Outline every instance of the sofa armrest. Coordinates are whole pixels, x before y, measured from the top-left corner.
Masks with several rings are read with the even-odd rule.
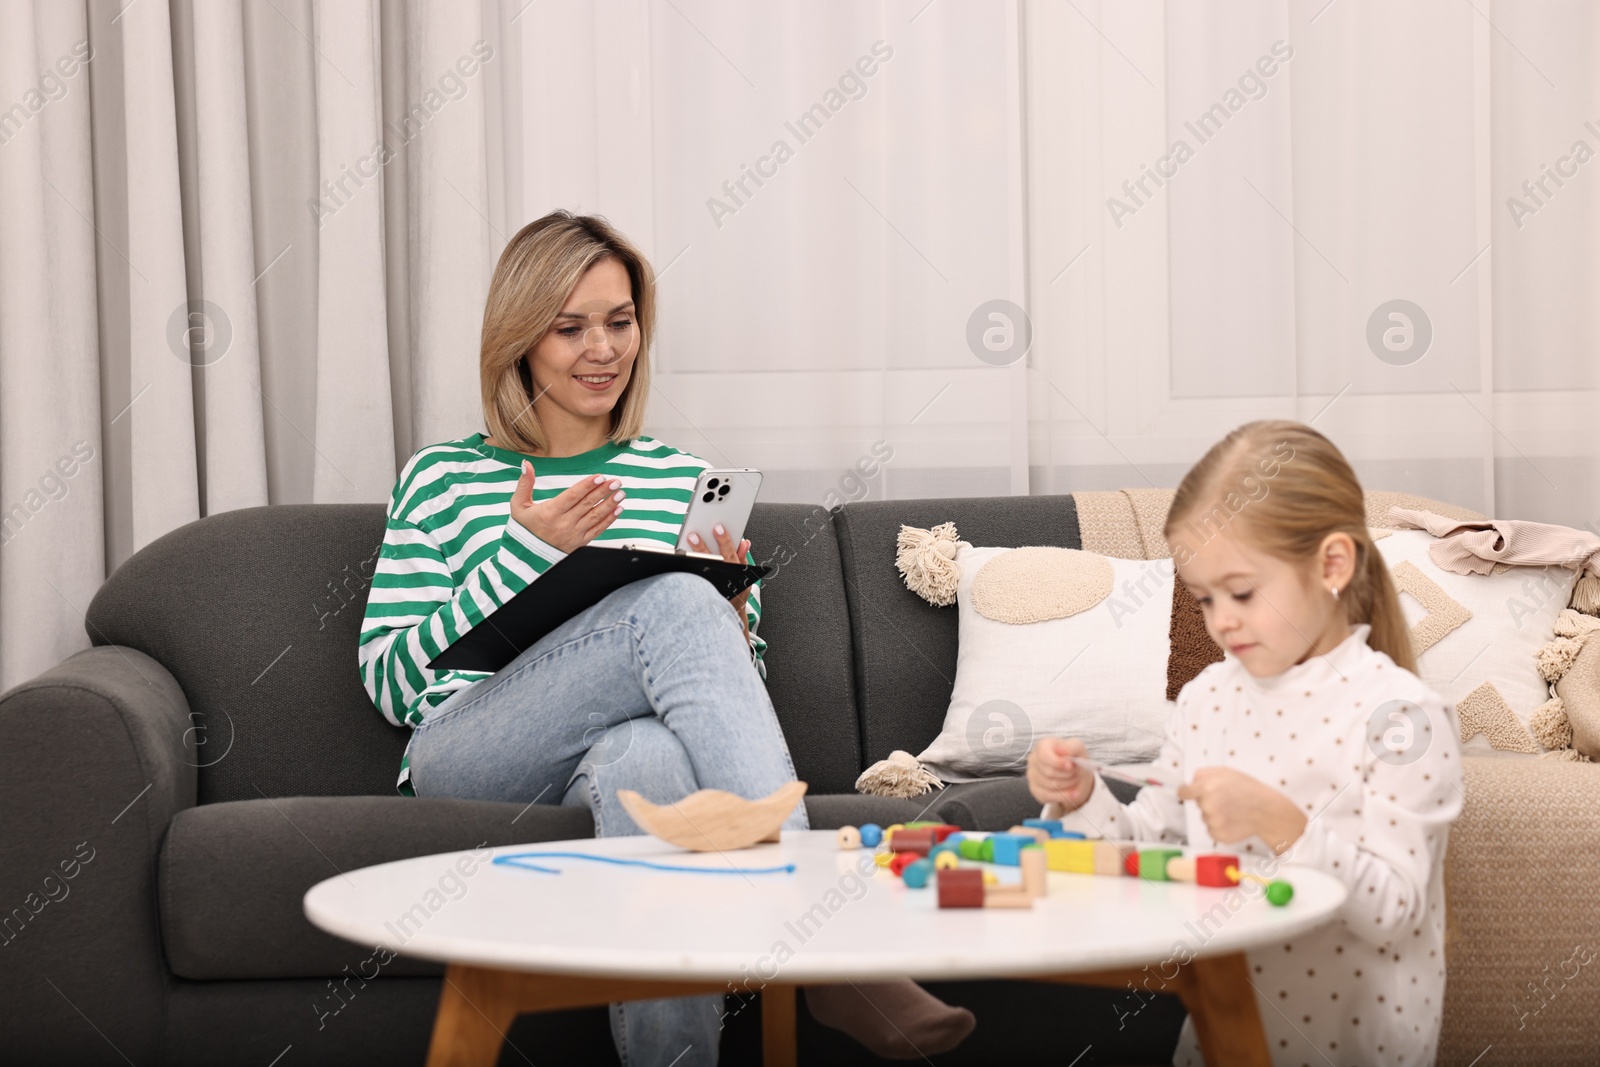
[[[172,815],[196,802],[197,759],[187,700],[172,675],[155,660],[133,649],[103,645],[77,653],[47,672],[0,695],[0,952],[0,1042],[17,1062],[121,1062],[116,1053],[138,1064],[154,1062],[170,979],[160,951],[154,861]]]
[[[1492,1043],[1497,1063],[1540,1064],[1590,1062],[1600,1039],[1600,847],[1600,764],[1516,757],[1470,756],[1464,758],[1465,802],[1447,845],[1445,880],[1447,895],[1447,977],[1439,1063],[1469,1063]]]

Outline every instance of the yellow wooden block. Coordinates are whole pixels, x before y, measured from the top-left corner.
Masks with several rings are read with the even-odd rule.
[[[1104,842],[1074,839],[1059,838],[1046,841],[1043,846],[1049,870],[1089,874],[1096,873],[1096,847]]]
[[[951,869],[959,866],[959,860],[957,854],[947,850],[938,852],[935,856],[934,861],[935,869],[940,870]]]

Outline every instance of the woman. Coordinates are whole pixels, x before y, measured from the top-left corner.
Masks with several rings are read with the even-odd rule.
[[[412,728],[398,788],[411,795],[584,805],[592,811],[597,837],[640,833],[614,795],[626,787],[662,804],[704,787],[763,797],[796,775],[763,680],[759,585],[727,601],[699,576],[675,573],[634,582],[564,623],[497,672],[431,671],[426,662],[574,549],[594,540],[648,539],[674,545],[702,460],[641,434],[648,393],[655,296],[653,271],[640,253],[602,219],[557,211],[523,227],[502,253],[488,295],[479,358],[483,409],[490,432],[421,449],[406,463],[395,488],[361,635],[359,662],[368,693],[390,722]],[[971,1013],[946,1006],[909,981],[808,988],[807,1003],[817,1020],[844,1030],[881,1055],[911,1057],[955,1047],[973,1027]],[[623,1065],[716,1064],[723,997],[711,995],[611,1005],[612,1033]],[[718,526],[716,550],[727,560],[750,560],[748,540],[736,543]],[[786,829],[808,828],[803,804],[784,823]]]

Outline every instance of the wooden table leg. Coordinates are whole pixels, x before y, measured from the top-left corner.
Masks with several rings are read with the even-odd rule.
[[[1179,993],[1194,1023],[1203,1056],[1208,1064],[1237,1064],[1243,1067],[1270,1067],[1271,1059],[1244,953],[1192,960],[1182,971],[1189,979],[1180,984]]]
[[[444,978],[426,1067],[495,1067],[506,1033],[518,1014],[602,1005],[620,1001],[643,1000],[727,992],[728,982],[679,982],[648,979],[617,979],[541,974],[450,964]],[[768,1065],[795,1066],[795,987],[768,985],[763,990],[764,1045]],[[787,1047],[780,1043],[787,1033]]]
[[[1113,970],[1035,977],[1039,981],[1178,994],[1194,1022],[1196,1035],[1207,1063],[1243,1067],[1271,1067],[1271,1056],[1243,952],[1197,959],[1181,966],[1172,979],[1153,973],[1149,968]]]
[[[761,1000],[763,1035],[763,1067],[797,1067],[797,1043],[796,986],[767,983],[761,988]]]
[[[493,1067],[497,1062],[505,1034],[517,1012],[511,998],[513,984],[502,980],[502,972],[451,964],[448,968],[443,984],[430,1044],[427,1067]]]

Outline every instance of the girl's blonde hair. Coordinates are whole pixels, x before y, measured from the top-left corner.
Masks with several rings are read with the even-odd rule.
[[[602,217],[556,210],[526,225],[512,238],[500,256],[488,291],[481,335],[480,380],[484,417],[492,436],[506,449],[531,454],[543,451],[549,442],[537,413],[533,380],[527,357],[549,330],[583,274],[601,259],[612,258],[624,265],[629,277],[639,341],[629,381],[612,410],[608,441],[626,441],[642,433],[650,376],[649,352],[655,313],[655,277],[644,255]]]
[[[1411,639],[1393,581],[1368,529],[1363,489],[1345,457],[1326,437],[1304,424],[1283,419],[1246,423],[1215,444],[1185,476],[1174,495],[1164,529],[1169,540],[1181,529],[1203,542],[1236,522],[1249,543],[1293,564],[1311,561],[1328,535],[1342,532],[1350,537],[1356,548],[1355,570],[1349,586],[1338,594],[1351,624],[1370,624],[1369,645],[1409,671],[1417,669]]]

